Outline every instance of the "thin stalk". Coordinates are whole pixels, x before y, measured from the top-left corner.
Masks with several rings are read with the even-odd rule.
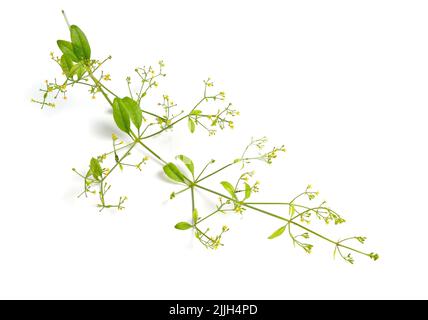
[[[212,159],[211,161],[208,162],[204,167],[195,180],[195,181],[199,181],[198,180],[208,167],[209,165],[213,163]]]
[[[70,28],[70,24],[68,19],[64,10],[61,11],[65,21],[68,27],[69,28]]]
[[[113,107],[113,103],[110,99],[106,93],[103,89],[101,83],[95,77],[91,71],[89,67],[86,68],[86,69],[90,77],[97,86],[100,91],[103,95],[106,100],[107,100],[111,107]]]
[[[111,169],[104,177],[103,176],[102,183],[111,173],[119,164],[123,160],[127,157],[135,146],[136,146],[137,142],[135,140],[131,145],[129,149],[127,151],[119,160]]]
[[[142,139],[137,139],[136,142],[140,144],[142,146],[153,155],[164,164],[167,164],[167,162],[155,152],[145,144],[140,140]]]
[[[165,117],[157,115],[157,114],[141,109],[143,113],[150,115],[154,117],[159,118],[165,120]]]
[[[233,163],[230,163],[219,169],[198,180],[195,182],[200,182],[214,175],[231,166],[235,164],[235,162],[231,162]]]
[[[363,255],[370,256],[370,255],[361,251],[342,244],[326,237],[313,230],[306,227],[296,222],[278,215],[242,202],[241,205],[248,208],[253,210],[286,222],[289,224],[292,224],[318,237],[326,241],[335,245],[335,246],[342,247],[349,250]],[[236,202],[235,200],[230,197],[220,193],[197,184],[194,186],[211,193],[215,194],[218,196],[222,197],[231,201]]]
[[[189,188],[191,189],[191,197],[192,211],[192,215],[193,217],[193,213],[195,210],[195,200],[194,191],[194,187]],[[194,224],[196,224],[196,221],[193,221]]]
[[[212,97],[204,97],[193,107],[189,113],[183,116],[169,125],[162,129],[154,133],[147,136],[140,138],[143,139],[147,139],[159,134],[172,127],[176,124],[189,117],[192,112],[206,99]]]

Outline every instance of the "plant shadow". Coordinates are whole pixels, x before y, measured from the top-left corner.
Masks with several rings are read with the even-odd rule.
[[[116,132],[118,129],[114,126],[112,122],[108,122],[100,120],[96,120],[92,128],[92,130],[97,137],[111,139],[111,137],[112,133]]]

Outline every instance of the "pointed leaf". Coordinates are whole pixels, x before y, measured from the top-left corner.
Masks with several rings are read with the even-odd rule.
[[[289,208],[289,213],[290,217],[293,217],[295,213],[295,209],[294,205],[290,205]]]
[[[184,183],[185,181],[185,180],[184,176],[176,166],[173,163],[169,163],[163,167],[164,173],[165,173],[167,177],[176,182],[180,183]]]
[[[60,65],[64,73],[67,78],[71,78],[73,75],[72,71],[73,67],[73,62],[71,58],[68,55],[64,54],[61,57],[60,61]]]
[[[251,188],[249,184],[245,182],[245,200],[249,198],[250,198],[251,194]]]
[[[137,102],[129,97],[124,97],[122,100],[123,105],[127,111],[133,124],[134,124],[137,129],[140,129],[142,122],[143,117],[142,116],[142,112]]]
[[[129,134],[130,130],[130,119],[129,115],[127,111],[123,106],[119,98],[115,98],[113,104],[113,115],[115,122],[119,129],[123,131],[128,134]]]
[[[60,50],[61,50],[63,54],[69,56],[74,62],[78,62],[81,60],[79,59],[78,59],[74,52],[73,46],[71,42],[63,40],[57,40],[57,44]]]
[[[191,172],[192,176],[194,176],[194,165],[193,161],[189,158],[183,155],[179,155],[175,158],[181,160],[185,165],[190,172]]]
[[[175,225],[176,230],[177,229],[182,230],[186,230],[192,228],[193,226],[187,222],[180,222]]]
[[[188,127],[191,133],[194,133],[195,129],[195,123],[190,117],[188,120]]]
[[[86,71],[86,70],[83,64],[81,63],[83,62],[81,62],[77,64],[78,66],[77,71],[76,69],[76,74],[79,81],[82,77],[83,77]]]
[[[89,60],[91,55],[91,49],[88,41],[85,35],[81,29],[77,26],[73,24],[70,28],[71,42],[73,46],[73,50],[77,58],[81,60]]]
[[[268,239],[273,239],[283,234],[286,228],[286,226],[282,226],[282,227],[278,229],[269,236]]]
[[[102,168],[99,162],[96,158],[92,158],[90,161],[90,169],[94,178],[99,181],[102,176]]]
[[[192,215],[193,223],[196,224],[198,219],[198,210],[195,208],[193,211]]]
[[[81,61],[78,63],[74,64],[70,71],[71,77],[75,75],[76,74],[78,79],[80,80],[83,76],[83,75],[86,71],[84,66]]]
[[[237,196],[236,196],[234,187],[228,182],[226,181],[222,181],[221,183],[225,190],[231,195],[234,200],[237,200]]]

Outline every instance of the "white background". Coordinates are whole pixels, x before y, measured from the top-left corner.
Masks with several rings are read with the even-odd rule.
[[[422,1],[123,1],[76,1],[8,1],[0,10],[1,117],[0,298],[184,298],[298,299],[303,298],[427,298],[427,192],[428,18],[428,2]],[[45,79],[60,77],[61,72],[49,59],[49,51],[58,52],[55,41],[69,36],[60,11],[63,7],[72,21],[83,29],[91,42],[93,56],[100,59],[112,53],[113,59],[106,69],[112,76],[111,87],[126,95],[125,77],[137,66],[153,64],[164,58],[168,76],[154,94],[168,93],[185,110],[201,96],[202,81],[209,75],[241,112],[234,131],[227,130],[212,138],[200,131],[191,136],[183,126],[174,132],[150,141],[150,145],[168,159],[182,152],[197,161],[198,169],[207,159],[214,158],[220,163],[234,159],[252,136],[268,136],[273,144],[285,144],[289,152],[267,169],[257,168],[262,190],[257,199],[287,201],[311,183],[349,221],[343,226],[324,229],[331,236],[364,235],[369,238],[365,250],[379,252],[381,258],[377,263],[358,255],[354,266],[332,259],[332,248],[314,239],[314,254],[307,256],[285,236],[269,242],[266,237],[280,225],[272,219],[249,211],[242,217],[232,216],[222,218],[232,229],[224,238],[225,246],[214,252],[205,250],[187,233],[174,230],[174,224],[189,217],[189,196],[169,202],[168,196],[176,187],[160,177],[161,167],[153,160],[139,173],[130,170],[115,176],[113,186],[118,194],[127,194],[130,198],[125,211],[97,213],[96,199],[76,199],[82,183],[71,171],[72,166],[84,170],[90,157],[109,150],[111,132],[116,131],[106,104],[100,97],[92,101],[84,89],[72,90],[67,101],[59,101],[56,110],[42,110],[30,102]],[[217,190],[222,190],[215,179],[208,184]],[[236,173],[231,171],[222,178],[230,179]],[[205,197],[197,200],[202,209]]]

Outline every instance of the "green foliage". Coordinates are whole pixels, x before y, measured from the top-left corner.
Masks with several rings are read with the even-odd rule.
[[[251,197],[252,190],[251,186],[247,183],[246,182],[244,183],[245,187],[245,196],[244,200],[245,200]]]
[[[182,161],[185,165],[192,175],[193,177],[194,175],[194,165],[193,161],[189,158],[183,155],[178,155],[176,158]]]
[[[80,60],[76,55],[74,51],[73,45],[71,42],[64,40],[57,40],[57,44],[59,48],[65,56],[69,57],[72,61],[77,62],[81,61]]]
[[[273,239],[277,237],[278,237],[283,234],[286,229],[286,226],[283,226],[281,227],[272,233],[268,238],[269,239]]]
[[[73,61],[68,54],[63,54],[61,58],[60,63],[62,69],[66,77],[71,78],[73,75],[72,68],[73,70]]]
[[[102,168],[99,162],[96,158],[92,158],[90,162],[90,169],[93,176],[96,180],[100,180],[102,176]]]
[[[131,125],[131,121],[137,129],[140,129],[142,124],[143,119],[142,112],[136,101],[128,97],[120,98],[116,97],[113,102],[113,116],[116,123],[119,129],[128,134],[130,134],[131,130],[130,123]]]
[[[190,118],[188,120],[188,127],[190,132],[192,133],[196,132],[195,131],[196,126],[194,121]]]
[[[234,118],[240,114],[231,104],[225,102],[225,93],[221,91],[214,91],[214,82],[209,78],[203,81],[203,90],[193,106],[186,111],[176,112],[177,104],[168,95],[163,94],[157,106],[149,109],[142,100],[159,85],[159,79],[166,76],[163,70],[165,66],[163,61],[158,61],[158,67],[134,68],[137,79],[135,83],[132,77],[126,77],[128,92],[124,94],[117,94],[106,84],[112,77],[101,69],[111,57],[101,60],[91,59],[91,48],[85,35],[79,27],[71,24],[70,29],[71,42],[58,39],[57,44],[61,52],[60,58],[51,52],[51,58],[61,69],[65,77],[62,81],[46,81],[41,91],[42,98],[31,100],[42,107],[55,107],[57,98],[61,96],[66,99],[68,91],[75,86],[81,85],[87,88],[92,100],[101,95],[112,109],[114,121],[119,129],[127,134],[125,142],[112,133],[112,150],[90,159],[89,169],[82,172],[72,170],[81,177],[83,184],[83,192],[78,196],[95,194],[100,198],[97,207],[101,210],[114,208],[121,211],[128,197],[122,195],[117,201],[109,202],[107,198],[110,188],[111,173],[118,169],[124,172],[131,167],[140,171],[151,156],[162,164],[164,173],[168,179],[180,185],[180,189],[169,194],[171,200],[185,193],[192,195],[188,214],[193,223],[179,222],[174,227],[179,230],[190,230],[202,245],[209,249],[221,248],[224,235],[230,229],[224,224],[220,230],[212,230],[206,223],[227,214],[244,214],[247,210],[276,220],[282,224],[267,239],[272,239],[280,237],[289,239],[295,247],[299,247],[307,253],[312,253],[313,244],[307,242],[313,238],[325,241],[334,247],[334,254],[350,264],[354,263],[353,254],[360,254],[375,261],[379,259],[379,255],[375,253],[366,253],[354,245],[363,246],[366,241],[366,237],[358,236],[335,240],[307,226],[310,223],[334,224],[339,225],[345,222],[344,218],[328,206],[325,201],[315,204],[318,194],[310,185],[295,197],[274,202],[250,202],[249,199],[259,192],[260,182],[254,179],[255,171],[249,170],[242,171],[234,178],[231,174],[221,182],[223,190],[216,190],[219,186],[212,188],[207,186],[208,180],[232,167],[238,167],[242,170],[253,165],[256,160],[270,164],[282,153],[286,151],[284,146],[274,147],[265,152],[266,138],[252,138],[241,154],[235,154],[231,161],[212,170],[215,160],[210,160],[201,165],[202,171],[196,172],[194,163],[188,156],[178,155],[175,160],[181,161],[190,175],[186,176],[175,164],[166,160],[146,144],[149,140],[173,129],[180,124],[187,124],[189,131],[194,134],[197,128],[213,136],[219,129],[234,128]],[[212,197],[217,201],[208,212],[198,212],[195,205],[199,193]],[[139,152],[133,153],[136,148],[140,148],[148,154],[135,159]],[[278,211],[270,210],[271,207],[280,208]],[[213,103],[219,104],[216,108],[211,107]]]
[[[196,208],[193,210],[192,219],[193,223],[196,224],[198,220],[199,214],[198,216],[198,211]]]
[[[180,183],[185,183],[185,177],[180,171],[175,164],[174,164],[170,162],[163,167],[163,170],[166,176],[172,180],[172,181]]]
[[[142,116],[142,112],[137,102],[134,100],[128,97],[124,97],[123,99],[119,100],[123,107],[127,112],[132,122],[138,130],[139,128],[140,130],[142,123],[143,118]]]
[[[186,230],[192,228],[192,225],[186,222],[180,222],[175,225],[175,227],[176,229],[181,230]]]
[[[237,200],[237,198],[234,187],[233,188],[232,184],[226,181],[222,181],[221,184],[223,187],[229,194],[234,200]]]
[[[130,133],[130,117],[129,113],[124,104],[123,104],[121,99],[117,98],[115,98],[112,106],[113,110],[113,114],[114,120],[118,128],[124,132],[128,134]]]
[[[85,34],[83,32],[78,26],[74,25],[70,26],[70,36],[73,49],[75,56],[80,60],[89,60],[91,56],[91,49],[88,41]]]

